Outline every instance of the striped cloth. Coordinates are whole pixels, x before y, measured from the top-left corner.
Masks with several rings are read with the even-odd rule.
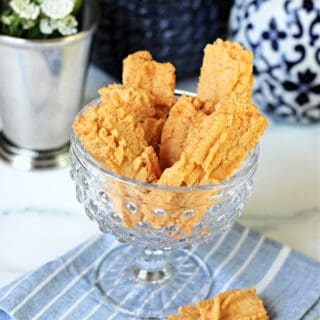
[[[231,288],[256,287],[258,295],[263,299],[271,319],[296,320],[300,319],[309,320],[320,319],[320,264],[285,246],[236,223],[231,229],[220,236],[213,244],[200,244],[194,248],[199,256],[205,260],[211,269],[213,282],[210,296]],[[129,318],[102,302],[93,286],[95,265],[100,258],[119,245],[110,235],[102,235],[91,239],[54,261],[48,263],[37,270],[27,274],[0,290],[0,319],[43,320],[67,319],[86,320],[84,319],[124,320]]]

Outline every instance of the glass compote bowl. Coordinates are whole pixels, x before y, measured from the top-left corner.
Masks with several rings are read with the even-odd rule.
[[[205,241],[210,241],[222,232],[228,229],[239,216],[246,200],[252,194],[253,177],[256,170],[259,151],[258,147],[248,154],[240,169],[231,177],[217,184],[188,187],[170,187],[145,183],[123,177],[104,168],[86,151],[74,133],[72,133],[70,151],[72,160],[71,175],[76,185],[77,200],[84,205],[86,214],[97,222],[102,232],[113,234],[119,242],[123,243],[101,258],[95,269],[95,286],[103,302],[113,305],[120,312],[140,318],[163,318],[172,313],[176,313],[179,306],[190,304],[206,298],[210,290],[211,272],[205,262],[194,251],[188,250],[195,244]],[[100,100],[95,100],[82,110],[82,113],[93,104],[97,104]]]

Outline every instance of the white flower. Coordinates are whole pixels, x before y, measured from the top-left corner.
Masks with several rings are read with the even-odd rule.
[[[21,18],[35,20],[38,16],[40,12],[40,7],[33,3],[30,3],[30,0],[11,0],[10,3],[9,3],[11,7]]]
[[[71,13],[73,9],[74,5],[74,0],[43,0],[43,1],[40,6],[43,13],[49,17],[53,19],[59,19],[63,18]]]
[[[1,18],[1,22],[6,25],[10,25],[12,22],[14,18],[14,17],[13,15],[7,16],[3,15]]]
[[[77,29],[78,23],[74,16],[70,15],[69,15],[58,21],[58,31],[64,36],[65,36],[77,33]]]
[[[46,18],[42,18],[40,21],[40,25],[39,25],[41,33],[46,34],[52,34],[58,27],[58,21],[53,19]]]
[[[26,29],[30,29],[35,26],[36,22],[35,20],[27,20],[23,19],[22,21],[22,25],[23,29],[28,30]]]

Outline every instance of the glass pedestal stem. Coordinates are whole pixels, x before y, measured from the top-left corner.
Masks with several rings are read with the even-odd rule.
[[[114,249],[106,255],[96,267],[95,272],[95,285],[98,295],[108,305],[113,307],[116,312],[126,314],[141,319],[159,318],[162,319],[171,314],[176,313],[179,307],[185,305],[194,303],[207,297],[211,286],[211,275],[210,271],[203,260],[194,253],[183,250],[178,250],[172,251],[143,249],[126,245],[122,245]]]
[[[159,250],[143,249],[140,256],[134,265],[133,271],[134,275],[138,281],[149,283],[159,283],[169,279],[172,273],[172,268],[168,261],[168,255],[164,250]]]

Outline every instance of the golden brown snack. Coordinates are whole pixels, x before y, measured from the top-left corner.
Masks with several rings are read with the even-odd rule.
[[[76,119],[74,130],[88,152],[107,168],[126,177],[167,186],[192,186],[216,183],[231,176],[235,170],[239,168],[248,151],[253,149],[266,128],[266,120],[251,103],[252,67],[252,56],[239,45],[220,41],[208,47],[201,74],[198,92],[201,97],[210,91],[209,100],[203,101],[197,97],[182,96],[177,100],[173,99],[174,81],[174,68],[169,64],[163,64],[153,61],[149,52],[141,51],[128,56],[124,61],[123,80],[126,84],[122,85],[114,85],[100,89],[102,104]],[[139,222],[147,222],[153,230],[177,226],[179,231],[170,231],[174,236],[183,237],[191,234],[194,226],[200,221],[210,206],[214,204],[212,199],[219,189],[195,190],[191,192],[176,192],[130,184],[126,185],[110,179],[106,184],[113,187],[106,191],[113,204],[114,209],[122,219],[123,226],[136,227]],[[161,173],[157,157],[154,150],[158,151],[161,132],[160,163],[165,172]],[[154,213],[155,206],[165,210],[165,214]],[[185,216],[185,210],[195,209],[193,214]],[[134,212],[127,203],[134,203],[135,208]],[[204,81],[208,83],[208,89],[203,85]],[[213,68],[209,63],[214,58]]]
[[[196,306],[190,306],[180,307],[178,315],[168,316],[167,320],[226,320],[268,320],[269,318],[263,304],[262,300],[257,296],[254,288],[250,289],[243,289],[226,291],[215,296],[214,298],[196,303]]]
[[[165,120],[161,118],[160,119],[154,118],[146,118],[141,121],[141,124],[144,131],[144,137],[148,145],[152,146],[156,152],[158,151],[161,137],[162,130],[165,122]]]
[[[247,92],[249,101],[251,94],[250,89],[253,83],[252,68],[253,68],[252,63],[253,56],[251,52],[243,49],[241,45],[237,43],[222,40],[218,39],[212,44],[207,45],[204,50],[204,56],[197,91],[197,96],[202,100],[212,100],[215,104],[225,95],[231,92],[236,92],[238,93]]]
[[[132,114],[134,116],[139,120],[146,118],[155,117],[156,113],[155,106],[155,97],[149,92],[145,90],[139,88],[135,88],[129,85],[113,84],[106,87],[100,88],[98,91],[101,97],[102,102],[101,105],[107,108],[106,112],[115,113],[119,113],[119,108],[123,109],[124,115]]]
[[[84,113],[78,116],[73,125],[73,130],[80,140],[86,150],[105,167],[114,172],[133,179],[148,182],[153,182],[159,177],[160,171],[157,156],[152,147],[148,146],[144,138],[144,131],[140,123],[131,115],[124,115],[120,106],[115,107],[120,113],[110,114],[109,109],[99,106],[92,106]]]
[[[175,186],[187,186],[203,184],[214,183],[227,178],[238,168],[245,157],[247,151],[252,150],[265,130],[267,124],[265,118],[257,113],[257,108],[248,103],[245,94],[231,93],[222,98],[211,114],[205,115],[201,110],[197,112],[196,107],[192,108],[192,103],[184,104],[187,108],[184,114],[192,114],[192,119],[185,117],[189,127],[184,127],[183,136],[181,146],[168,153],[174,145],[171,136],[164,141],[166,148],[165,150],[161,144],[160,153],[160,162],[164,159],[175,160],[172,166],[164,170],[157,184]],[[179,122],[179,113],[171,115],[170,111],[169,119],[173,122]],[[166,124],[162,132],[166,138],[167,130]],[[175,105],[171,110],[175,112]],[[189,102],[193,101],[189,98]]]
[[[205,119],[206,115],[210,115],[214,111],[215,107],[212,101],[202,101],[196,97],[192,97],[181,95],[171,109],[168,118],[165,123],[162,133],[159,157],[160,165],[162,169],[172,166],[179,158],[182,152],[189,141],[187,139],[198,127],[201,122]]]
[[[157,112],[159,108],[155,106],[155,97],[150,93],[143,89],[133,87],[129,85],[113,84],[98,90],[102,100],[101,107],[105,108],[104,112],[120,119],[130,114],[139,122],[140,122],[144,131],[144,135],[147,145],[151,146],[157,151],[160,142],[161,134],[165,120],[162,118],[158,118]]]
[[[238,134],[234,137],[233,141],[228,148],[220,164],[213,169],[209,177],[209,181],[211,179],[221,180],[225,178],[224,177],[232,175],[235,169],[240,167],[246,156],[247,152],[253,149],[256,145],[260,137],[264,132],[267,126],[266,118],[257,112],[258,111],[255,106],[251,105],[252,115],[248,117],[247,121],[241,120],[241,127],[238,127]]]
[[[129,55],[129,56],[123,60],[123,71],[122,78],[123,84],[129,84],[134,87],[144,89],[154,95],[156,105],[164,105],[170,107],[174,101],[175,77],[175,67],[170,63],[160,63],[152,60],[151,52],[145,51],[139,51]]]
[[[178,161],[163,172],[157,184],[173,186],[188,186],[218,182],[220,178],[228,176],[240,165],[243,159],[238,156],[234,158],[234,153],[245,157],[246,149],[254,147],[252,140],[256,141],[265,128],[265,119],[258,114],[256,107],[248,105],[245,98],[241,99],[241,94],[230,94],[223,98],[216,107],[216,111],[206,116],[201,108],[199,113],[201,121],[188,132],[186,140],[188,142]],[[137,201],[139,203],[140,221],[148,222],[153,229],[158,229],[168,226],[177,226],[184,236],[190,235],[194,226],[200,221],[210,205],[209,199],[214,196],[217,191],[215,190],[173,194],[162,190],[153,190],[140,197]],[[155,203],[167,211],[165,216],[156,216],[153,211]],[[187,218],[183,217],[183,212],[187,209],[193,208],[196,202],[195,213]],[[134,217],[134,223],[140,222]],[[256,131],[252,132],[251,127]]]
[[[181,319],[188,320],[200,319],[200,314],[198,310],[191,306],[187,306],[183,307],[180,307],[179,310],[179,315],[173,315],[166,318],[166,320],[177,320]]]
[[[193,114],[191,118],[185,117],[189,123],[183,138],[178,137],[184,142],[179,159],[170,167],[164,170],[157,184],[172,186],[192,186],[218,182],[230,176],[241,164],[245,157],[248,150],[252,150],[266,126],[266,119],[258,114],[256,106],[248,105],[246,97],[241,94],[232,93],[227,95],[215,106],[215,110],[207,115],[208,108],[203,108],[204,104],[199,103],[199,99],[188,97],[182,97],[181,112],[185,115]],[[171,200],[172,204],[176,203],[180,205],[180,209],[168,210],[170,214],[170,219],[156,219],[151,216],[152,225],[158,228],[167,224],[176,225],[187,235],[191,234],[193,226],[199,222],[207,211],[210,204],[209,198],[213,197],[218,190],[214,189],[206,192],[183,194]],[[196,213],[187,219],[182,217],[183,203],[187,203],[190,209],[197,202]],[[179,122],[179,110],[174,105],[170,112],[177,112],[176,122],[173,127]]]
[[[227,294],[225,293],[218,295],[214,298],[214,300],[211,299],[202,301],[196,303],[196,309],[200,314],[200,319],[203,320],[219,319],[221,314],[220,309],[220,303],[223,295]]]
[[[233,141],[235,136],[234,132],[222,132],[218,130],[217,121],[203,117],[204,112],[209,117],[213,112],[215,116],[222,113],[224,108],[225,113],[240,115],[242,113],[248,116],[248,111],[251,107],[252,63],[252,53],[245,50],[238,44],[218,39],[213,45],[207,45],[206,49],[198,87],[198,97],[207,102],[202,102],[197,98],[183,97],[171,108],[169,117],[164,126],[161,142],[160,153],[160,165],[162,169],[169,167],[179,160],[180,155],[185,151],[184,157],[188,159],[188,164],[194,166],[193,162],[200,164],[202,155],[208,155],[204,167],[206,179],[202,179],[202,183],[210,183],[210,172],[216,167],[220,165],[220,161],[226,159],[227,164],[221,165],[217,178],[221,180],[229,176],[233,171],[244,160],[246,148],[239,150],[236,158],[233,151],[228,157],[224,154],[229,147],[225,140]],[[254,127],[258,121],[261,125],[261,132],[256,134],[258,138],[266,127],[260,117],[260,121],[253,120],[252,126]],[[238,108],[236,99],[230,99],[231,93],[241,98],[240,108]],[[209,126],[206,130],[200,129],[206,126],[206,122],[210,125],[217,126],[214,133]],[[216,105],[224,96],[229,96],[221,102],[222,106],[217,107],[221,109],[216,111]],[[253,141],[258,141],[254,137],[254,130],[248,127]],[[198,155],[199,160],[191,159],[190,153]],[[241,125],[233,125],[234,129],[241,131]],[[242,121],[238,119],[231,120],[230,115],[228,122]],[[247,120],[242,120],[243,126],[247,127]],[[171,179],[163,177],[163,183]],[[198,143],[202,144],[202,148],[198,148]],[[186,145],[190,151],[184,150]],[[233,165],[231,159],[235,159]],[[216,141],[215,146],[211,144]],[[181,164],[177,166],[181,169]],[[213,175],[212,180],[216,180]]]

